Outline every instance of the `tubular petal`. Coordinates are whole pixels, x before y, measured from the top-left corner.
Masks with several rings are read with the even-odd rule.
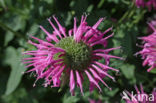
[[[83,92],[82,81],[79,73],[76,69],[76,76],[78,85],[80,88],[82,95],[84,95]]]
[[[70,73],[70,84],[69,82],[70,90],[71,94],[74,95],[74,93],[75,83],[73,70],[71,70]]]
[[[96,85],[100,91],[101,93],[102,91],[99,85],[98,84],[90,74],[86,69],[85,72],[88,77],[90,82]]]
[[[101,81],[105,86],[111,90],[111,89],[102,79],[91,67],[90,70],[95,78]]]

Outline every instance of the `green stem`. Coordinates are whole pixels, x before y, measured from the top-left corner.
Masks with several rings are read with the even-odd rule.
[[[145,10],[141,12],[140,15],[141,16],[137,16],[139,17],[133,21],[129,26],[130,29],[134,24],[140,23],[138,22],[143,18],[141,17],[145,15],[144,14],[148,11],[146,10]]]
[[[26,39],[23,35],[15,31],[6,25],[4,23],[0,22],[0,27],[7,31],[9,31],[13,33],[14,35],[20,38],[22,38]]]
[[[100,8],[101,8],[105,1],[106,0],[102,0],[98,3],[97,7]]]
[[[118,22],[118,24],[122,23],[126,18],[130,18],[134,13],[135,9],[134,7],[134,3],[133,2],[129,10],[125,12],[125,13]]]
[[[128,10],[122,17],[119,21],[118,23],[120,24],[123,20],[126,20],[124,19],[128,16],[129,12]]]

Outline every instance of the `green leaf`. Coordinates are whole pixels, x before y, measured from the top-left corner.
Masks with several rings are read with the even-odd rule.
[[[5,94],[8,95],[14,91],[16,89],[20,82],[22,77],[22,72],[26,71],[25,70],[24,66],[21,64],[21,58],[20,54],[21,56],[21,50],[23,49],[19,48],[17,51],[16,49],[12,47],[8,47],[6,50],[6,60],[5,62],[11,66],[11,71],[8,81],[6,89]]]
[[[105,1],[106,0],[100,0],[100,2],[98,4],[98,8],[101,8]]]
[[[108,88],[104,88],[104,91],[107,96],[111,97],[115,96],[115,94],[120,90],[117,88],[111,90],[111,92]]]
[[[26,88],[20,88],[22,87],[18,88],[18,90],[17,90],[13,93],[9,95],[6,95],[2,96],[2,99],[3,103],[39,103],[36,98],[34,98],[29,94],[31,93],[27,91]]]
[[[94,5],[89,5],[86,11],[90,13],[90,11],[91,13],[94,7]]]
[[[113,2],[117,4],[118,2],[119,4],[119,0],[108,0],[108,2]]]
[[[69,96],[68,98],[67,94],[66,94],[63,99],[63,103],[78,103],[76,102],[80,99],[76,96]]]
[[[76,14],[76,15],[81,16],[85,11],[86,13],[86,11],[88,7],[88,0],[83,0],[85,1],[79,0],[77,0],[75,1],[71,4],[73,12],[74,10]]]
[[[1,5],[4,9],[6,6],[6,5],[4,1],[5,0],[0,0],[0,7]]]
[[[156,74],[156,68],[155,68],[151,70],[150,73],[152,73]]]
[[[4,46],[7,46],[9,42],[13,39],[14,35],[12,32],[8,31],[7,32],[5,35]]]
[[[127,79],[131,79],[134,78],[134,74],[135,66],[130,64],[125,64],[121,66],[121,70],[123,74]]]

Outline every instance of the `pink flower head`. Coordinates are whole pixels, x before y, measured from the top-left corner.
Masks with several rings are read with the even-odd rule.
[[[137,53],[140,54],[142,55],[142,59],[144,59],[143,66],[147,65],[147,64],[151,67],[148,69],[148,73],[149,72],[156,67],[156,30],[154,26],[150,23],[149,24],[149,25],[153,31],[153,33],[151,35],[144,37],[139,38],[141,39],[145,42],[144,43],[142,47],[143,49],[139,52]]]
[[[138,8],[143,7],[147,7],[149,10],[150,12],[152,9],[152,8],[156,9],[156,0],[147,0],[149,1],[143,0],[135,0],[135,3]]]
[[[126,91],[125,90],[124,98],[125,96],[124,100],[125,98],[126,103],[156,103],[156,89],[154,88],[152,92],[153,93],[148,93],[144,92],[143,87],[144,86],[140,85],[140,91],[136,85],[135,88],[136,92],[130,91],[132,92]]]
[[[114,58],[121,59],[123,58],[107,54],[113,50],[118,49],[121,47],[105,49],[107,45],[107,39],[113,36],[113,32],[111,35],[106,36],[110,31],[111,33],[112,28],[108,28],[106,31],[102,32],[97,29],[99,25],[104,19],[105,18],[101,18],[92,26],[87,25],[86,18],[87,20],[87,16],[82,16],[81,21],[79,26],[77,26],[77,20],[78,19],[74,18],[74,25],[73,29],[69,30],[68,33],[67,33],[65,28],[61,25],[55,16],[53,16],[53,18],[57,24],[58,28],[52,23],[50,17],[48,20],[54,30],[52,33],[49,33],[44,27],[40,26],[40,27],[45,33],[47,36],[45,41],[41,40],[35,37],[31,36],[31,38],[35,39],[38,43],[33,42],[29,39],[29,43],[35,46],[36,46],[37,50],[24,52],[24,54],[29,55],[33,56],[32,57],[26,58],[23,59],[24,64],[29,64],[25,67],[31,67],[33,68],[27,71],[28,72],[35,72],[37,77],[36,81],[40,79],[44,79],[45,81],[44,85],[46,88],[49,84],[52,87],[61,87],[67,83],[69,83],[70,91],[74,96],[74,89],[76,85],[80,88],[82,95],[83,93],[83,88],[84,76],[88,77],[88,78],[90,82],[90,90],[93,90],[94,87],[96,87],[101,91],[102,91],[98,83],[101,82],[107,87],[110,89],[107,84],[103,81],[103,78],[107,76],[113,80],[114,80],[114,77],[113,77],[107,73],[108,70],[112,70],[118,72],[118,70],[108,66],[110,58]],[[98,60],[102,59],[103,57],[105,61],[105,65],[97,61]],[[98,49],[94,49],[96,45],[102,45],[103,47]]]
[[[145,5],[145,4],[144,0],[136,0],[135,3],[138,8],[146,6]]]

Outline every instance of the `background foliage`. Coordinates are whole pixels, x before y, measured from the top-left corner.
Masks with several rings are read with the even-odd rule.
[[[147,73],[146,71],[148,67],[142,67],[142,61],[140,56],[137,57],[133,55],[141,49],[135,45],[142,43],[136,38],[147,34],[147,21],[154,16],[154,11],[148,12],[146,8],[138,8],[133,4],[132,0],[0,0],[0,65],[0,103],[88,103],[88,98],[93,98],[91,99],[97,100],[101,99],[107,103],[125,103],[121,99],[121,94],[123,90],[134,90],[134,84],[138,84],[142,83],[144,85],[145,91],[149,92],[153,89],[156,84],[156,78],[154,78],[155,74],[153,73]],[[81,96],[79,89],[76,90],[76,96],[71,96],[69,92],[69,88],[66,88],[58,93],[58,89],[56,88],[51,89],[50,87],[46,88],[42,87],[42,81],[38,82],[37,86],[34,88],[32,86],[35,80],[32,74],[28,74],[24,75],[21,73],[26,70],[21,63],[21,59],[22,57],[21,52],[29,49],[33,49],[33,46],[26,44],[30,34],[34,35],[40,38],[44,39],[45,35],[39,28],[39,25],[42,25],[52,31],[51,28],[46,19],[52,15],[56,15],[59,19],[62,25],[66,26],[69,29],[73,24],[73,17],[76,17],[80,19],[81,15],[85,13],[89,14],[88,19],[88,24],[92,25],[101,17],[106,17],[106,20],[100,25],[99,29],[104,30],[113,25],[115,36],[111,38],[109,43],[109,47],[113,47],[122,46],[122,50],[112,52],[112,54],[121,56],[125,58],[125,61],[111,60],[111,66],[116,68],[120,70],[120,74],[110,73],[116,77],[116,81],[115,83],[106,78],[106,80],[111,88],[112,86],[112,91],[109,91],[106,87],[102,86],[104,92],[99,95],[98,90],[93,91],[93,94],[86,91],[84,97]]]

